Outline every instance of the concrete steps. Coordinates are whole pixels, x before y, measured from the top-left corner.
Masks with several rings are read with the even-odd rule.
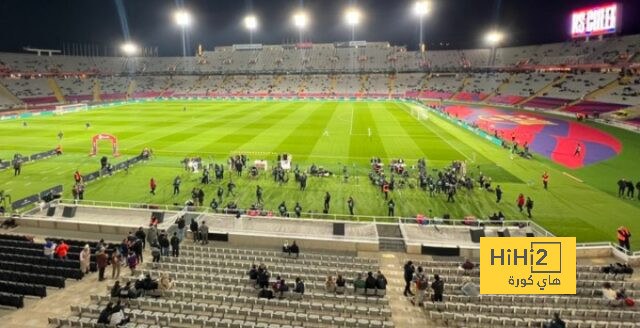
[[[403,236],[398,224],[377,224],[376,226],[378,233],[379,238],[379,243],[380,251],[402,252],[406,252],[406,247]]]
[[[65,102],[65,98],[62,92],[54,78],[47,78],[47,81],[50,88],[53,91],[56,98],[58,102],[63,103]]]
[[[18,104],[22,104],[23,102],[12,93],[1,83],[0,84],[0,97],[10,100],[13,103],[17,105]]]

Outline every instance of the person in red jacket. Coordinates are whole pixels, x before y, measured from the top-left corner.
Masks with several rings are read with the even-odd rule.
[[[523,208],[525,204],[525,198],[523,194],[519,194],[519,195],[517,199],[517,205],[521,213],[523,210]]]
[[[77,169],[74,174],[74,179],[76,183],[76,184],[81,182],[82,180],[82,176]]]
[[[548,172],[545,171],[542,176],[543,185],[545,190],[549,189],[548,188],[549,175]]]
[[[620,226],[617,230],[617,238],[619,242],[620,247],[624,248],[630,251],[630,240],[631,234],[628,228],[624,226]]]
[[[150,180],[150,193],[153,195],[155,195],[155,190],[157,186],[157,185],[153,177]]]
[[[69,247],[64,241],[63,239],[60,243],[55,250],[55,252],[59,259],[65,260],[67,259],[67,255],[69,248]]]

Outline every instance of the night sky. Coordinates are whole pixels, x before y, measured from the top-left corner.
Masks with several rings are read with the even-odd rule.
[[[406,45],[413,50],[418,46],[418,19],[410,13],[414,2],[406,0],[173,0],[123,0],[131,38],[140,45],[158,47],[160,56],[181,55],[182,50],[179,28],[173,24],[172,13],[180,3],[194,15],[194,23],[189,34],[191,50],[200,42],[207,51],[216,46],[248,42],[249,38],[241,23],[242,17],[249,12],[255,13],[260,19],[260,28],[254,35],[254,43],[274,44],[297,41],[298,35],[291,22],[291,14],[302,5],[311,15],[312,24],[305,37],[314,43],[350,40],[350,30],[343,22],[343,10],[353,2],[364,12],[364,22],[357,27],[356,40],[388,41],[395,45]],[[483,47],[483,34],[496,25],[508,35],[504,45],[522,45],[569,40],[569,13],[574,9],[609,2],[605,0],[432,0],[432,13],[425,19],[424,36],[429,49]],[[0,0],[0,51],[20,52],[23,46],[62,49],[62,42],[92,44],[100,48],[117,46],[125,39],[115,0]],[[640,0],[621,0],[623,15],[622,34],[640,34]]]

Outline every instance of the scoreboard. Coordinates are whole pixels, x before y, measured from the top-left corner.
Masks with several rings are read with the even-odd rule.
[[[610,4],[602,5],[576,10],[572,12],[571,19],[571,35],[573,38],[577,38],[604,35],[605,34],[612,34],[618,32],[620,21],[621,6],[615,2]]]

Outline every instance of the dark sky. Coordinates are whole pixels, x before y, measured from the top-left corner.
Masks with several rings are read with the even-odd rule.
[[[343,11],[353,1],[365,14],[364,22],[357,29],[357,39],[371,41],[388,41],[396,45],[407,45],[414,50],[418,42],[418,21],[411,13],[413,1],[409,0],[175,0],[122,0],[127,13],[127,19],[132,39],[143,46],[157,46],[161,56],[178,55],[182,52],[179,29],[173,24],[172,13],[180,1],[193,15],[195,21],[190,33],[191,48],[200,43],[209,51],[215,46],[248,42],[248,33],[242,28],[241,19],[250,10],[260,18],[260,28],[253,38],[256,43],[280,43],[297,40],[297,32],[292,28],[290,14],[302,4],[312,16],[312,26],[306,36],[313,42],[330,42],[350,39],[350,30],[343,22]],[[569,32],[569,14],[573,9],[609,2],[605,0],[432,0],[433,9],[424,26],[425,39],[430,49],[440,49],[449,44],[449,48],[466,48],[483,46],[482,35],[495,24],[507,33],[506,45],[518,45],[562,41],[567,40]],[[123,41],[123,31],[114,0],[0,0],[0,51],[19,51],[24,46],[61,49],[63,42],[89,43],[105,47],[114,47]],[[621,0],[624,14],[622,30],[623,34],[640,33],[640,0]]]

